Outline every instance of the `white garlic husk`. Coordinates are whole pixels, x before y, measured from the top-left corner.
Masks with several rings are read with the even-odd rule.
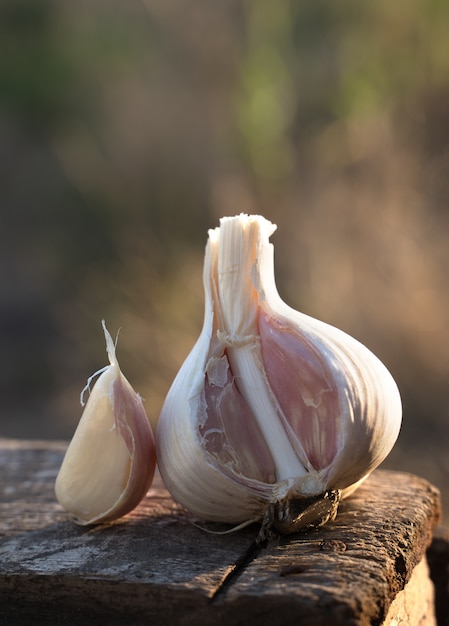
[[[261,520],[263,539],[273,530],[289,532],[320,525],[335,518],[340,497],[348,494],[381,463],[393,447],[400,430],[402,411],[399,391],[390,373],[377,357],[358,341],[338,329],[292,309],[281,300],[275,285],[273,247],[268,240],[276,227],[263,217],[242,215],[220,219],[220,227],[210,231],[206,249],[203,279],[205,291],[205,320],[199,339],[181,368],[168,394],[159,419],[156,438],[159,468],[165,484],[175,499],[196,515],[205,520],[237,524]]]
[[[141,399],[121,372],[115,353],[115,345],[103,321],[103,326],[110,365],[103,369],[91,392],[77,428],[67,450],[55,483],[55,491],[58,501],[70,514],[74,521],[82,525],[106,522],[117,519],[134,509],[146,494],[153,479],[156,463],[155,442],[153,432]]]

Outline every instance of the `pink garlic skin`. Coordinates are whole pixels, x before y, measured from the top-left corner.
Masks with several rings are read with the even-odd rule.
[[[156,448],[154,436],[140,395],[135,392],[126,378],[122,374],[113,381],[113,403],[114,419],[118,435],[125,441],[130,457],[130,469],[127,482],[120,500],[115,506],[113,511],[106,517],[102,518],[102,522],[118,519],[133,510],[145,496],[152,483],[156,466]]]
[[[278,502],[318,496],[329,490],[350,492],[388,455],[399,433],[402,411],[398,389],[388,370],[365,346],[338,329],[293,310],[282,301],[277,291],[274,276],[273,247],[268,240],[275,227],[262,217],[241,215],[220,220],[220,227],[210,232],[203,275],[206,299],[204,325],[198,340],[172,385],[161,413],[156,436],[159,468],[166,485],[174,497],[194,513],[204,519],[235,523],[263,518],[268,508]]]
[[[276,478],[275,469],[271,455],[255,418],[236,387],[226,355],[225,353],[220,360],[226,368],[226,381],[219,381],[215,375],[206,374],[205,388],[205,394],[207,417],[205,423],[200,427],[199,432],[202,438],[202,444],[209,454],[216,458],[220,465],[223,472],[227,472],[231,475],[239,475],[265,483],[273,484]]]
[[[287,320],[269,315],[261,311],[259,318],[259,328],[262,352],[266,375],[272,389],[276,389],[276,397],[279,403],[281,419],[285,421],[294,448],[308,470],[319,474],[322,481],[331,489],[346,489],[360,480],[383,460],[385,450],[384,441],[381,437],[377,446],[374,436],[374,428],[370,437],[366,414],[368,409],[360,399],[357,389],[358,381],[339,381],[341,374],[340,365],[328,352],[319,349],[318,337],[311,343],[312,331],[306,332]],[[361,475],[360,467],[366,468]],[[356,369],[356,361],[352,365]],[[377,402],[374,396],[372,402]]]

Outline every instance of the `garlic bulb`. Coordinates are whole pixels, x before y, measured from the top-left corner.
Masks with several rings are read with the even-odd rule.
[[[82,525],[111,521],[124,515],[136,507],[148,490],[152,481],[156,464],[154,436],[141,399],[121,372],[115,353],[115,346],[103,320],[103,326],[110,365],[100,370],[101,375],[93,388],[75,433],[68,448],[56,480],[55,491],[58,501],[71,515],[76,522]]]
[[[401,422],[401,403],[397,386],[385,366],[362,344],[338,329],[294,310],[284,303],[277,292],[274,276],[273,247],[268,240],[276,227],[263,217],[242,215],[220,219],[220,227],[210,231],[204,264],[205,320],[200,336],[173,383],[162,409],[156,435],[159,468],[165,483],[175,499],[196,515],[206,520],[233,523],[262,521],[261,538],[274,531],[289,532],[320,525],[335,518],[340,498],[353,490],[389,453],[398,435]]]

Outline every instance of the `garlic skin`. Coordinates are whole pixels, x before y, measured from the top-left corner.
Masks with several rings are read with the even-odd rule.
[[[153,479],[156,463],[155,442],[152,430],[141,399],[121,372],[115,353],[115,345],[103,321],[103,326],[110,365],[103,369],[90,395],[77,428],[67,450],[55,483],[55,493],[59,502],[71,515],[74,521],[82,525],[106,522],[117,519],[134,509],[147,492]]]
[[[275,286],[273,248],[268,239],[276,227],[263,217],[242,215],[220,219],[220,228],[209,231],[204,264],[205,318],[201,334],[172,384],[161,412],[156,435],[159,468],[165,484],[175,499],[196,515],[206,520],[237,524],[261,520],[263,539],[273,531],[289,532],[321,525],[335,518],[340,498],[350,493],[388,455],[399,434],[402,414],[400,395],[392,376],[378,358],[359,342],[336,328],[294,310],[282,301]]]

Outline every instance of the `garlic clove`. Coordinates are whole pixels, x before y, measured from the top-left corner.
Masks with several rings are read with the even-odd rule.
[[[398,389],[389,371],[364,345],[336,328],[293,310],[284,303],[277,292],[274,276],[273,247],[268,240],[276,227],[261,216],[242,215],[220,220],[220,227],[209,232],[204,264],[205,318],[200,337],[179,372],[164,403],[157,429],[158,462],[163,479],[174,497],[194,513],[207,520],[237,523],[259,520],[263,523],[262,536],[268,536],[272,527],[284,533],[323,524],[335,518],[339,501],[353,490],[389,453],[399,433],[402,411]]]
[[[156,460],[154,436],[141,399],[121,372],[115,353],[115,346],[103,320],[103,325],[110,365],[103,369],[90,395],[77,428],[68,448],[56,480],[55,491],[58,501],[71,515],[76,522],[83,525],[115,520],[134,509],[148,491],[154,475]]]

